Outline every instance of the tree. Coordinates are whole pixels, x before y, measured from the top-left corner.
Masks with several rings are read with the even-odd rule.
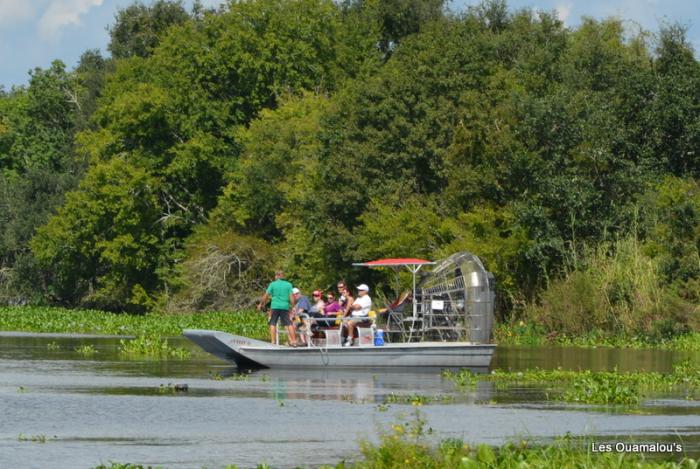
[[[685,28],[678,25],[664,26],[660,31],[654,66],[656,77],[653,102],[649,110],[651,140],[657,160],[663,171],[668,171],[677,176],[685,176],[700,177],[700,157],[697,152],[700,145],[700,65],[694,56],[693,50],[687,42]]]
[[[74,71],[77,81],[81,88],[79,109],[82,120],[79,127],[82,129],[88,126],[88,122],[97,108],[97,101],[101,97],[107,74],[113,69],[113,62],[102,57],[99,50],[87,50],[81,55],[78,65]]]
[[[73,76],[66,72],[64,63],[55,60],[49,68],[44,70],[37,68],[30,73],[29,86],[25,89],[20,88],[1,100],[0,111],[0,146],[4,150],[0,157],[3,172],[17,174],[30,167],[43,167],[59,171],[71,163],[72,138],[75,132],[79,106],[78,87]]]
[[[21,177],[0,176],[0,269],[6,273],[4,281],[0,280],[0,301],[13,303],[40,302],[44,300],[45,285],[45,272],[38,266],[29,246],[29,242],[39,227],[46,223],[55,208],[61,205],[66,191],[76,187],[78,176],[70,172],[56,172],[48,168],[30,167],[24,171]]]
[[[155,299],[151,296],[160,282],[155,274],[160,262],[160,254],[163,249],[158,194],[160,183],[145,171],[119,158],[91,167],[77,189],[66,196],[66,202],[45,226],[41,227],[30,243],[31,249],[40,265],[49,273],[49,292],[53,301],[63,304],[78,304],[112,310],[128,309],[138,311],[153,306]]]
[[[62,235],[69,246],[66,252],[81,251],[81,257],[75,261],[83,266],[72,271],[66,259],[62,276],[52,280],[57,283],[56,298],[69,303],[98,303],[110,308],[149,303],[174,272],[176,261],[180,258],[185,238],[208,217],[225,183],[225,175],[235,167],[240,151],[238,127],[248,125],[263,108],[274,108],[282,98],[309,90],[330,90],[343,72],[336,59],[336,38],[339,25],[338,10],[330,0],[260,1],[233,3],[229,10],[173,25],[146,54],[136,54],[116,62],[115,72],[100,91],[99,107],[92,118],[93,127],[77,135],[78,151],[91,163],[89,174],[105,172],[116,161],[127,162],[130,173],[157,181],[148,194],[156,197],[157,204],[135,204],[126,197],[114,197],[102,191],[77,191],[66,204],[67,213],[80,213],[78,200],[86,206],[108,204],[111,212],[128,213],[137,221],[151,219],[151,210],[158,211],[160,249],[154,251],[151,237],[132,234],[123,258],[107,257],[100,252],[86,252],[82,247],[85,238],[96,244],[104,236],[101,223],[89,223],[81,227],[82,237]],[[56,256],[47,245],[46,234],[38,237],[35,253],[41,253],[43,262]],[[103,273],[115,270],[114,264],[126,264],[119,276]],[[47,224],[49,231],[63,231],[58,220]],[[132,289],[139,287],[143,299],[135,299]],[[76,288],[72,290],[62,277],[76,281]],[[144,281],[145,272],[154,278],[150,281]],[[146,257],[127,260],[129,255]]]
[[[190,17],[184,8],[180,0],[157,0],[148,6],[137,1],[124,9],[120,9],[115,16],[115,24],[109,28],[110,40],[108,48],[114,59],[121,59],[131,57],[146,57],[150,55],[158,44],[163,34],[172,26],[186,22]]]
[[[83,162],[76,158],[73,152],[73,138],[83,115],[81,110],[82,100],[81,88],[72,73],[67,73],[62,63],[54,62],[48,70],[36,69],[30,73],[30,82],[26,88],[17,88],[0,98],[0,270],[5,273],[0,280],[0,297],[7,302],[18,303],[41,301],[45,288],[43,272],[38,266],[28,245],[37,228],[45,223],[56,208],[62,203],[64,193],[76,186],[83,169]]]
[[[234,229],[270,240],[279,240],[282,230],[277,217],[305,202],[300,199],[308,194],[307,184],[319,177],[316,156],[320,145],[318,135],[321,117],[329,102],[324,97],[308,93],[300,98],[290,97],[276,110],[266,110],[247,128],[241,128],[237,138],[244,149],[235,170],[228,176],[230,180],[210,220],[217,226]]]

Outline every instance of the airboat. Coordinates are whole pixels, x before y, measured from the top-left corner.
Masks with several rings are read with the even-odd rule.
[[[230,362],[243,369],[268,368],[322,368],[403,370],[424,369],[463,368],[482,370],[489,367],[496,345],[490,343],[494,315],[495,285],[494,277],[487,271],[477,256],[467,252],[459,252],[436,262],[420,259],[381,259],[352,265],[373,268],[409,269],[413,278],[412,289],[380,313],[371,327],[358,327],[357,346],[341,347],[342,324],[338,327],[321,329],[323,337],[308,337],[307,347],[293,347],[265,342],[220,331],[187,329],[183,331],[183,335],[214,356]]]

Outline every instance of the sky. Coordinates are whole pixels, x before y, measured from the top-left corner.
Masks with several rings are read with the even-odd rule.
[[[13,86],[26,84],[29,76],[28,71],[36,67],[47,68],[53,60],[59,59],[73,69],[84,50],[99,49],[107,56],[108,33],[106,28],[113,23],[115,14],[119,9],[127,6],[134,0],[0,0],[0,85],[7,91]],[[528,8],[546,11],[555,11],[568,27],[577,27],[582,16],[601,18],[613,16],[623,19],[630,28],[641,28],[654,32],[665,22],[679,22],[688,28],[688,37],[698,56],[700,51],[700,0],[508,0],[510,9]],[[469,5],[479,4],[479,0],[452,0],[450,9],[458,11]],[[201,2],[206,6],[216,6],[219,0],[208,0]]]

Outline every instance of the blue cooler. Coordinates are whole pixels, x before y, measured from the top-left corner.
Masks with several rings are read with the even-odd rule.
[[[384,332],[382,329],[379,329],[375,331],[374,344],[376,346],[383,346],[384,344]]]

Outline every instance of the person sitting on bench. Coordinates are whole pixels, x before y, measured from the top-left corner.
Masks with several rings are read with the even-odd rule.
[[[317,332],[320,323],[316,320],[326,317],[324,315],[325,304],[321,290],[315,290],[312,295],[312,303],[310,308],[308,312],[309,317],[317,319],[311,323],[311,332]]]
[[[351,319],[347,323],[347,339],[344,346],[352,346],[354,334],[357,326],[368,324],[370,320],[368,316],[372,306],[372,301],[369,295],[369,288],[366,284],[362,284],[357,287],[358,292],[358,296],[349,308]]]
[[[342,308],[339,302],[335,298],[334,292],[329,292],[327,295],[327,301],[324,310],[325,321],[319,321],[319,325],[323,327],[334,327],[336,323],[338,317],[342,316]]]
[[[295,287],[292,291],[294,300],[295,301],[291,316],[292,322],[296,324],[297,333],[299,334],[299,338],[302,345],[307,345],[306,336],[306,332],[309,325],[305,320],[305,316],[308,316],[311,308],[311,304],[307,296],[303,295],[299,289]]]

